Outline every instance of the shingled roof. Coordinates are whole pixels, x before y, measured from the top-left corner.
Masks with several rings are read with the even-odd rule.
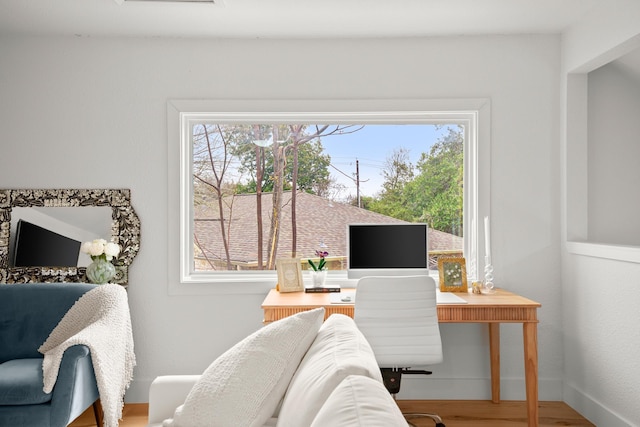
[[[406,222],[343,203],[334,201],[300,191],[296,196],[297,240],[297,255],[301,257],[312,257],[322,242],[326,245],[330,256],[342,257],[347,255],[346,238],[347,225],[351,223],[401,223]],[[231,259],[236,263],[253,263],[257,261],[257,237],[256,194],[242,194],[225,198],[225,224],[228,230]],[[196,207],[194,221],[197,241],[211,259],[225,259],[217,203]],[[277,253],[282,256],[290,255],[292,235],[290,202],[292,192],[284,192],[280,236]],[[428,234],[429,251],[454,250],[462,250],[462,238],[451,234],[429,229]],[[268,238],[272,209],[272,193],[263,193],[262,201],[264,244],[263,255],[266,259]]]

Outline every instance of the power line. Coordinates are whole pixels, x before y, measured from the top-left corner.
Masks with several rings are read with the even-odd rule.
[[[360,183],[369,181],[369,179],[362,181],[360,179],[359,164],[359,160],[357,159],[355,160],[356,168],[355,179],[346,173],[330,163],[329,165],[337,171],[348,178],[354,182],[356,186],[356,191],[357,205],[360,209],[361,205],[360,188]]]
[[[329,166],[330,166],[337,171],[354,182],[355,184],[356,180],[353,177],[344,172],[335,166],[333,165],[335,164],[330,163]]]

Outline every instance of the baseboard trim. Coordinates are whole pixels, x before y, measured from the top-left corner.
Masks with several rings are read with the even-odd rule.
[[[574,387],[565,383],[563,386],[563,398],[564,402],[588,420],[597,426],[618,427],[629,427],[634,425],[634,424],[608,408],[603,404],[589,395]]]

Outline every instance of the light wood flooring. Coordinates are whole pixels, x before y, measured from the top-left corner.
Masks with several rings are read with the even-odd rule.
[[[407,401],[397,401],[403,412],[435,412],[442,417],[447,427],[503,427],[518,427],[527,425],[525,401],[504,401],[499,404],[494,404],[489,401]],[[539,427],[555,427],[559,426],[572,427],[595,427],[565,403],[561,402],[539,402],[540,414]],[[119,423],[120,427],[145,427],[147,423],[148,404],[126,404],[123,411],[123,420]],[[70,427],[96,427],[93,408],[89,408],[85,413],[72,423]],[[411,421],[418,427],[433,427],[434,423],[426,419],[415,419]]]

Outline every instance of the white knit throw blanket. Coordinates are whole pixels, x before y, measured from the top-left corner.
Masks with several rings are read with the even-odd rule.
[[[133,369],[136,363],[127,294],[124,288],[116,284],[107,284],[98,286],[82,295],[64,316],[38,351],[43,354],[44,393],[50,393],[55,384],[63,354],[68,347],[79,344],[83,344],[89,347],[104,415],[104,427],[117,427],[121,418],[125,392],[133,377]]]

